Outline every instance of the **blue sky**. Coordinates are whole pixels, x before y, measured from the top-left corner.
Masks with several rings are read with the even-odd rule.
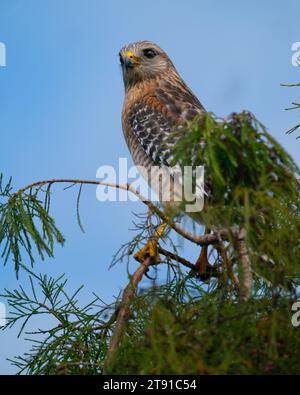
[[[162,0],[158,1],[132,0],[0,0],[0,42],[5,43],[7,50],[7,68],[0,67],[0,119],[1,141],[0,172],[12,177],[16,188],[37,180],[52,178],[72,178],[95,179],[97,168],[102,165],[117,165],[119,157],[130,157],[122,134],[120,116],[123,98],[123,85],[118,60],[119,49],[126,43],[143,39],[155,41],[167,51],[183,77],[207,109],[220,116],[245,109],[252,111],[294,157],[299,164],[299,143],[294,135],[286,135],[285,131],[299,121],[300,113],[283,111],[299,94],[296,88],[282,88],[281,83],[300,82],[299,70],[291,65],[291,44],[300,40],[299,26],[300,0],[275,1],[270,0],[245,2],[234,0]],[[76,223],[76,196],[73,190],[62,191],[62,187],[54,187],[52,212],[68,241],[64,248],[57,247],[55,258],[36,263],[35,271],[57,275],[65,272],[69,279],[69,288],[74,289],[82,284],[87,285],[81,300],[86,302],[90,293],[95,290],[104,300],[111,300],[126,282],[126,266],[120,265],[108,271],[110,259],[122,243],[129,241],[132,236],[132,211],[144,212],[140,203],[100,203],[96,200],[94,187],[84,187],[81,205],[82,219],[87,233],[82,234]],[[11,373],[15,371],[5,359],[25,351],[28,346],[22,339],[16,340],[16,330],[0,333],[0,373]],[[0,288],[15,288],[18,284],[11,264],[0,266]],[[19,281],[26,287],[26,276],[21,274]]]

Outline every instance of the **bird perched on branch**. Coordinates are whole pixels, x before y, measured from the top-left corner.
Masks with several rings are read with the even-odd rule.
[[[181,193],[182,184],[171,166],[172,158],[172,148],[178,139],[178,133],[174,134],[187,126],[187,122],[193,120],[197,115],[201,115],[205,111],[203,106],[181,78],[169,57],[159,46],[149,41],[139,41],[123,47],[119,53],[125,88],[125,98],[122,115],[122,124],[125,138],[135,164],[142,167],[140,171],[150,184],[153,189],[161,196],[161,191],[154,173],[149,173],[154,167],[158,172],[162,169],[170,175],[171,183],[161,186],[163,190],[172,191],[171,201],[176,199],[176,193]],[[136,259],[140,261],[148,254],[154,258],[157,254],[155,241],[151,240],[144,248],[135,255]],[[156,235],[156,240],[160,237],[166,225],[162,224]],[[205,247],[200,262],[207,264],[205,257]]]

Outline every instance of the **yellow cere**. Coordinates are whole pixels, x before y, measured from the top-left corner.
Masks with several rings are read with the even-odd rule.
[[[134,61],[135,64],[140,64],[140,62],[137,58],[133,53],[134,52],[128,51],[127,50],[126,56]]]

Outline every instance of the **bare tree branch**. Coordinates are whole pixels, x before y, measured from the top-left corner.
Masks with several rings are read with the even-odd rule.
[[[179,234],[186,239],[196,244],[201,246],[208,245],[218,242],[220,236],[223,240],[227,240],[229,236],[229,231],[225,229],[218,230],[218,235],[217,233],[213,233],[202,235],[196,235],[190,232],[183,228],[177,223],[176,223],[170,218],[151,201],[145,197],[138,191],[133,188],[131,184],[119,184],[99,181],[91,180],[69,179],[52,179],[50,180],[45,180],[32,183],[23,188],[19,189],[19,191],[14,195],[20,195],[26,191],[36,187],[49,184],[60,183],[81,184],[98,185],[125,190],[129,191],[139,198],[139,200],[145,204],[152,212],[157,214],[163,221],[167,223]]]
[[[166,257],[176,261],[196,272],[200,270],[199,269],[197,266],[183,258],[183,257],[178,256],[178,255],[166,250],[163,248],[159,246],[158,249],[158,253],[163,255]]]
[[[104,372],[106,372],[112,360],[114,352],[115,352],[119,345],[126,327],[127,322],[130,317],[131,311],[130,307],[132,302],[134,298],[137,287],[143,276],[147,271],[152,261],[150,257],[148,257],[142,262],[138,268],[131,277],[129,283],[125,289],[123,293],[121,304],[118,313],[117,318],[116,325],[113,332],[110,345],[106,355],[104,366]]]
[[[221,266],[216,264],[214,265],[209,265],[207,268],[205,273],[200,273],[200,268],[194,264],[188,261],[184,258],[162,248],[163,247],[158,247],[158,252],[166,257],[176,261],[185,266],[189,268],[196,273],[200,274],[199,278],[203,281],[207,280],[209,278],[213,278],[211,277],[218,278],[219,274],[218,270]]]
[[[251,297],[253,281],[251,263],[248,251],[245,240],[246,236],[246,231],[244,227],[241,227],[237,237],[237,241],[239,254],[238,255],[241,261],[242,270],[239,283],[240,283],[240,294],[242,300],[247,301]]]

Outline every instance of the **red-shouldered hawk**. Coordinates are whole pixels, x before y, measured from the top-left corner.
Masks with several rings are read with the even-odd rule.
[[[187,121],[193,120],[195,116],[204,112],[204,108],[182,79],[167,54],[157,45],[149,41],[141,41],[124,46],[119,53],[125,88],[125,98],[122,116],[122,125],[126,141],[135,164],[146,169],[146,174],[141,174],[149,179],[149,173],[152,166],[171,169],[172,149],[178,138],[174,133],[187,125]],[[176,183],[176,175],[172,168],[171,175],[174,185],[169,188],[182,189],[180,182]],[[150,183],[152,188],[159,193],[157,186]]]

